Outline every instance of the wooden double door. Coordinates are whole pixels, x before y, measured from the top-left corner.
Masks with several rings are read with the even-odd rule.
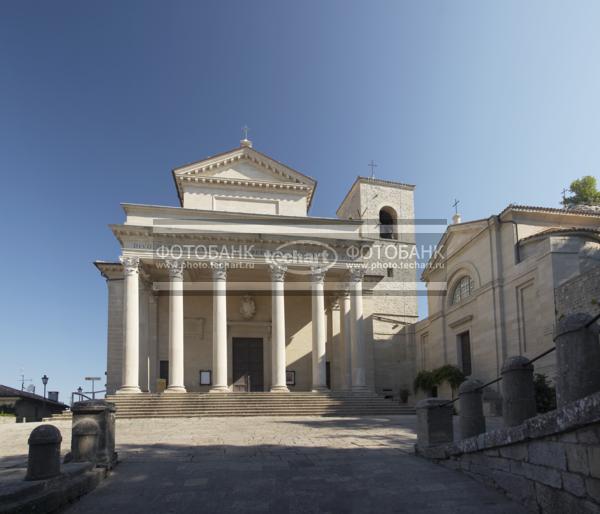
[[[263,338],[232,338],[233,392],[245,392],[264,391],[264,372],[263,349]]]

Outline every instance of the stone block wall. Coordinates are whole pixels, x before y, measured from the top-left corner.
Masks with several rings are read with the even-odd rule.
[[[578,312],[584,312],[594,316],[600,312],[600,266],[595,266],[589,270],[564,283],[555,289],[555,296],[556,314],[558,319],[567,315]]]
[[[529,419],[521,425],[488,432],[453,444],[428,448],[417,448],[418,453],[447,467],[462,471],[478,480],[501,490],[533,512],[556,514],[575,513],[600,513],[600,393],[596,393],[555,411]]]

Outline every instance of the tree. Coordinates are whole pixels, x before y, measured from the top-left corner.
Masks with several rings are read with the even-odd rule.
[[[547,380],[545,375],[536,373],[534,377],[534,387],[537,413],[544,413],[556,409],[556,390]]]
[[[421,370],[414,379],[414,388],[415,392],[420,389],[428,394],[431,394],[432,390],[444,382],[448,382],[452,388],[453,396],[455,391],[466,378],[463,372],[455,366],[449,365],[445,365],[430,371],[426,370]]]
[[[581,178],[573,181],[570,186],[570,192],[574,194],[569,197],[565,197],[562,202],[565,207],[583,204],[591,205],[596,204],[600,204],[600,192],[597,188],[597,181],[595,177],[591,176],[585,176]]]

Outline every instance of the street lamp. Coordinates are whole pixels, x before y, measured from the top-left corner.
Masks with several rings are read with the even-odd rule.
[[[44,387],[44,398],[46,398],[46,388],[49,378],[45,373],[44,375],[41,379]]]

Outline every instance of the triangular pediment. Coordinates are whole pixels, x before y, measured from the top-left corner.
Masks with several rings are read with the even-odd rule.
[[[315,180],[255,150],[249,146],[242,146],[233,150],[182,166],[173,170],[173,174],[181,199],[183,184],[189,184],[212,185],[242,187],[267,187],[285,189],[289,191],[304,191],[310,204],[316,184]]]
[[[469,222],[449,225],[446,230],[437,246],[436,251],[429,261],[426,269],[421,276],[426,280],[430,270],[434,268],[440,261],[444,260],[458,251],[480,232],[486,228],[487,224],[487,219]]]
[[[316,181],[310,177],[299,172],[249,147],[241,147],[225,153],[216,155],[172,170],[176,177],[202,176],[207,178],[214,177],[219,177],[246,180],[258,180],[264,182],[281,182],[301,184],[311,187],[315,187]]]
[[[456,226],[451,225],[448,230],[446,239],[443,244],[444,248],[443,249],[444,254],[448,256],[456,252],[475,236],[483,230],[487,225],[486,221],[482,221],[480,222],[474,222],[456,225]]]
[[[203,172],[204,176],[209,177],[239,180],[267,182],[286,183],[284,182],[294,183],[294,181],[290,180],[266,170],[259,165],[255,163],[244,160],[239,160],[218,168]]]

